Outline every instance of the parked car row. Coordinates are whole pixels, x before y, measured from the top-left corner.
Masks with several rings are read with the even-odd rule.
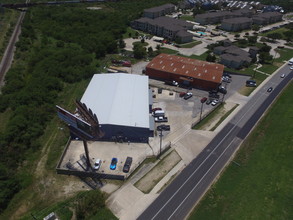
[[[231,81],[231,79],[227,76],[223,76],[222,79],[223,83],[224,82],[230,83]]]
[[[187,100],[193,96],[194,95],[190,92],[181,92],[180,94],[179,92],[179,97],[183,97],[186,101]]]
[[[154,116],[155,122],[159,122],[157,123],[164,122],[168,122],[168,118],[166,117],[165,116],[165,112],[160,108],[156,108],[152,109],[152,115]]]
[[[255,80],[247,80],[246,82],[246,86],[249,87],[256,87],[257,85]]]
[[[179,85],[178,82],[173,80],[174,81],[165,81],[165,83],[166,85],[177,86]]]
[[[130,169],[132,162],[132,157],[127,157],[123,167],[123,171],[124,173],[128,173]],[[111,160],[110,166],[110,170],[116,170],[118,161],[118,159],[114,157]],[[96,160],[93,167],[95,171],[98,171],[100,169],[102,164],[102,160],[100,159],[96,159]]]
[[[131,61],[123,60],[115,60],[115,59],[111,61],[113,64],[117,64],[127,67],[131,67]]]
[[[170,125],[163,124],[158,126],[157,125],[157,130],[160,131],[170,131]]]

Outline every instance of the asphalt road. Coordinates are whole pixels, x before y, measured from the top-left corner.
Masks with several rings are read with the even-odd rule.
[[[215,137],[210,143],[179,175],[137,219],[142,220],[159,219],[157,220],[174,219],[179,220],[184,219],[208,189],[215,179],[219,174],[239,146],[241,142],[248,134],[284,87],[293,79],[293,71],[289,70],[289,66],[285,66],[267,82],[233,118]],[[273,91],[269,93],[267,90],[270,87],[274,87]],[[279,78],[282,73],[286,74],[286,78]]]

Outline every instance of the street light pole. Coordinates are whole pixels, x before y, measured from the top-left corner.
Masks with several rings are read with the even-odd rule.
[[[203,102],[201,102],[201,107],[200,120],[201,122],[202,116],[203,104]]]
[[[160,146],[158,158],[160,158],[162,145],[162,139],[163,135],[162,132],[162,128],[159,135],[160,139]]]

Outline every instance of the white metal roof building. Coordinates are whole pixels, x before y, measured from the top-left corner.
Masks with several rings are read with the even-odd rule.
[[[145,142],[145,136],[149,137],[153,130],[153,123],[149,114],[150,104],[149,93],[148,76],[120,73],[113,74],[95,74],[89,84],[81,100],[89,108],[96,114],[101,126],[101,129],[105,134],[102,139],[107,139],[124,141]]]

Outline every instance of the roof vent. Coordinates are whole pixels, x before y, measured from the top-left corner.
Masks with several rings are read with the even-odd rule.
[[[186,73],[187,74],[190,72],[187,70]]]
[[[205,70],[205,73],[207,73],[207,70]]]
[[[161,65],[163,61],[160,61],[160,63]]]
[[[185,65],[183,65],[182,68],[183,70],[185,67]]]
[[[166,67],[164,66],[161,68],[164,69]]]
[[[213,76],[212,79],[215,80],[215,76]]]
[[[175,69],[172,71],[176,72],[177,68],[173,68]]]
[[[171,63],[171,66],[175,65],[173,64],[175,63]]]
[[[198,76],[201,76],[201,73],[199,73]]]
[[[153,63],[150,65],[153,66],[155,64]]]
[[[195,67],[194,70],[197,70],[197,67]]]

